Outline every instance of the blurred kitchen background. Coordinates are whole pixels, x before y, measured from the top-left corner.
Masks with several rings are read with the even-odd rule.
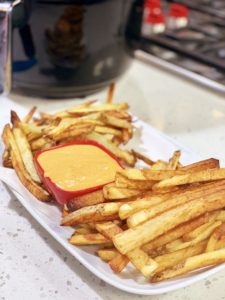
[[[141,44],[140,48],[145,52],[137,51],[136,56],[141,59],[152,63],[182,75],[219,91],[225,92],[225,0],[189,0],[173,1],[145,0],[141,33]]]

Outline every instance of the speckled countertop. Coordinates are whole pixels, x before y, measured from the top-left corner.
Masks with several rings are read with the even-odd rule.
[[[225,270],[189,287],[167,294],[156,296],[141,296],[133,295],[117,290],[95,277],[81,265],[48,234],[30,215],[4,186],[0,183],[0,300],[37,300],[41,299],[88,300],[136,299],[173,300],[220,300],[225,299]],[[225,167],[225,102],[224,96],[220,95],[151,66],[135,61],[128,73],[118,82],[115,98],[119,101],[126,101],[130,103],[132,112],[155,127],[168,134],[194,151],[204,157],[218,157]],[[52,101],[33,99],[12,95],[8,98],[0,97],[0,130],[9,117],[9,109],[16,109],[21,115],[34,105],[39,106],[40,110],[48,111],[73,105],[74,101]],[[100,99],[104,98],[105,93],[100,93]]]

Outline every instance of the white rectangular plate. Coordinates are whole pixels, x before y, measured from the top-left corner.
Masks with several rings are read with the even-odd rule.
[[[161,283],[151,284],[130,265],[119,275],[115,274],[111,271],[110,267],[94,254],[94,248],[88,247],[79,247],[73,246],[68,243],[68,239],[72,233],[72,228],[60,226],[61,213],[58,207],[53,204],[42,203],[29,193],[26,189],[20,182],[17,176],[13,170],[0,167],[0,179],[10,187],[20,202],[41,225],[66,249],[81,263],[91,272],[109,284],[117,288],[131,293],[143,295],[153,295],[165,293],[171,291],[187,286],[211,275],[225,268],[225,264],[210,268],[204,269],[198,271],[182,277],[178,279],[169,280]],[[168,137],[138,119],[135,123],[137,130],[134,138],[132,142],[132,147],[148,155],[153,159],[169,159],[173,151],[179,149],[182,151],[181,163],[188,164],[197,161],[199,158],[188,150],[178,144]]]

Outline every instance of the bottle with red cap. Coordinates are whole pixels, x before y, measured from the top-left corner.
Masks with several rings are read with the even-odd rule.
[[[167,28],[172,29],[172,30],[175,29],[186,27],[188,23],[188,8],[182,4],[174,3],[172,5],[171,3],[169,10],[169,14],[167,22]]]
[[[165,29],[165,17],[162,11],[162,5],[160,0],[146,0],[145,3],[144,13],[142,30],[142,34],[145,38],[153,34],[158,34],[164,31]]]

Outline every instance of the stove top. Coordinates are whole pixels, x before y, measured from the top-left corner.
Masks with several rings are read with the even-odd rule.
[[[164,30],[159,33],[153,33],[143,36],[141,40],[141,49],[149,54],[149,59],[155,63],[175,71],[214,88],[216,87],[221,91],[225,92],[225,0],[181,0],[176,2],[187,6],[189,10],[188,19],[188,23],[186,26],[173,28],[167,26],[167,22]],[[164,15],[168,11],[170,6],[173,1],[163,1],[163,5]],[[139,51],[137,56],[142,56]]]

